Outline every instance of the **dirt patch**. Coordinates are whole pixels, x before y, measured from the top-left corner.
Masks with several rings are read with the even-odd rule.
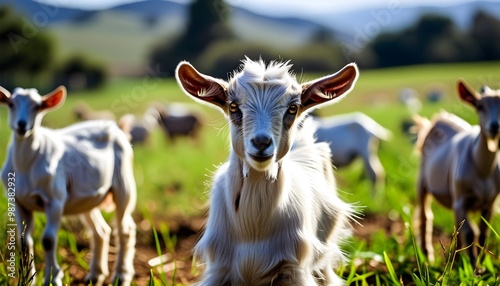
[[[145,223],[139,219],[137,240],[134,261],[134,267],[136,272],[134,282],[138,285],[147,285],[151,278],[151,271],[158,282],[165,280],[170,285],[173,281],[187,285],[191,285],[197,276],[192,270],[192,250],[198,238],[204,222],[203,218],[199,217],[188,219],[180,217],[176,217],[161,221],[169,227],[169,242],[165,242],[158,226],[156,237],[149,222]],[[82,258],[76,257],[74,253],[66,249],[60,249],[60,255],[64,257],[69,268],[64,270],[70,275],[72,281],[71,285],[86,286],[84,281],[87,272],[78,259],[82,259],[89,264],[91,258],[91,254],[89,250]],[[112,238],[108,260],[109,269],[112,274],[118,250]],[[78,250],[89,249],[88,239],[77,237]],[[167,244],[175,241],[175,251],[167,250]],[[111,283],[111,278],[107,278],[106,283]],[[157,250],[157,242],[161,250]]]
[[[185,285],[190,285],[195,281],[198,274],[192,267],[192,250],[197,240],[204,222],[204,218],[198,217],[188,219],[179,217],[167,220],[169,227],[171,237],[178,239],[175,248],[175,252],[167,251],[165,242],[161,237],[158,241],[161,247],[162,261],[164,263],[159,263],[159,257],[156,246],[152,229],[146,230],[141,228],[139,222],[138,240],[134,262],[136,274],[134,281],[139,285],[146,285],[150,280],[151,270],[156,280],[165,279],[169,285],[174,280]],[[404,221],[397,219],[391,219],[387,216],[376,214],[367,214],[361,219],[362,225],[354,224],[354,236],[367,241],[368,246],[373,233],[384,230],[388,237],[395,237],[402,242],[406,238]],[[86,272],[76,261],[76,257],[68,251],[62,250],[67,253],[67,259],[70,266],[68,270],[74,282],[72,285],[84,285],[83,283]],[[434,233],[434,242],[442,241],[446,246],[449,242],[449,236],[436,229]],[[112,271],[116,256],[117,248],[112,246],[110,250],[109,263],[110,271]],[[85,261],[90,261],[90,252],[84,257]],[[154,266],[155,258],[159,265]],[[383,267],[380,263],[376,268]]]
[[[404,243],[404,240],[408,238],[406,231],[407,231],[407,227],[402,219],[396,215],[393,219],[390,215],[374,214],[368,213],[363,216],[359,224],[354,224],[354,233],[353,235],[366,241],[369,242],[373,234],[382,230],[386,233],[387,237],[395,237],[400,243]],[[451,238],[451,234],[445,233],[438,227],[434,227],[433,232],[433,244],[440,243],[446,246],[450,245]]]

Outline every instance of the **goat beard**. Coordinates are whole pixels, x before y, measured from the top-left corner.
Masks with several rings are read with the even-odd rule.
[[[271,165],[267,169],[262,171],[262,172],[266,172],[266,175],[267,179],[273,181],[277,179],[278,173],[280,167],[280,163],[278,162],[274,162],[270,164]],[[242,175],[244,178],[248,177],[248,176],[250,169],[254,169],[255,170],[248,162],[244,161],[242,168]]]
[[[27,130],[23,132],[16,130],[15,131],[16,136],[17,136],[22,139],[25,139],[31,136],[33,132],[33,130],[31,129],[29,130]]]
[[[499,150],[500,138],[500,133],[499,133],[494,137],[492,138],[488,137],[487,140],[487,147],[490,152],[495,153]]]

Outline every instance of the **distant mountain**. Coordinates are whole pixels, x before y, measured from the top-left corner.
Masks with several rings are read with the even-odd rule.
[[[159,42],[170,39],[183,30],[185,24],[188,6],[177,2],[161,0],[148,0],[120,5],[107,9],[95,11],[51,6],[31,0],[0,0],[0,5],[10,5],[34,24],[50,30],[58,40],[62,56],[78,52],[91,54],[109,64],[121,73],[134,73],[133,70],[143,69],[147,62],[147,58],[152,46]],[[327,11],[313,16],[287,17],[278,17],[268,16],[240,8],[229,6],[227,11],[220,11],[219,17],[229,17],[228,23],[239,37],[248,41],[265,43],[281,47],[293,47],[306,42],[319,31],[330,31],[341,43],[361,48],[360,43],[366,43],[382,31],[399,30],[415,23],[425,13],[438,13],[449,17],[462,29],[469,27],[474,13],[480,9],[500,18],[500,2],[494,1],[482,0],[478,1],[448,6],[432,6],[398,7],[391,9],[387,7],[373,8],[343,12]]]
[[[385,30],[398,30],[409,26],[415,22],[423,15],[427,13],[437,13],[449,17],[462,29],[469,27],[474,13],[479,10],[483,10],[500,18],[500,1],[481,0],[446,6],[439,5],[437,1],[435,6],[390,6],[372,7],[358,10],[337,12],[333,11],[326,11],[320,14],[312,15],[308,18],[300,17],[280,17],[265,16],[258,13],[236,7],[229,8],[231,12],[230,22],[242,37],[251,39],[255,36],[263,35],[263,40],[272,40],[275,36],[268,36],[268,28],[274,26],[281,32],[277,35],[277,39],[282,40],[284,36],[291,37],[290,42],[295,42],[295,33],[283,34],[283,28],[287,29],[293,28],[298,34],[297,38],[303,38],[303,34],[323,28],[330,30],[342,41],[353,42],[355,37],[362,33],[372,38],[379,32]],[[2,0],[2,2],[12,6],[16,9],[32,19],[37,17],[38,21],[47,21],[48,25],[69,21],[76,21],[89,19],[95,15],[97,11],[92,11],[70,8],[56,7],[31,0]],[[115,6],[104,11],[125,12],[153,20],[158,20],[165,17],[172,17],[177,18],[186,16],[187,4],[163,0],[146,0]],[[225,18],[225,11],[221,11],[220,16]]]
[[[119,5],[105,10],[87,10],[49,5],[44,3],[31,0],[1,0],[0,5],[8,5],[12,7],[19,13],[24,14],[30,21],[51,25],[66,22],[77,21],[88,19],[103,11],[125,12],[127,13],[145,17],[167,17],[171,15],[175,15],[184,14],[186,10],[186,5],[175,2],[160,0],[148,0]]]
[[[281,18],[264,15],[237,7],[230,8],[236,20],[241,17],[264,21],[268,23],[278,23],[293,26],[304,25],[306,29],[313,27],[316,28],[322,26],[326,27],[341,34],[350,33],[355,29],[359,29],[368,31],[395,30],[409,26],[426,13],[437,13],[450,17],[460,28],[465,29],[470,25],[473,14],[480,9],[500,18],[500,2],[492,0],[482,0],[445,6],[436,2],[435,6],[400,6],[389,7],[391,6],[372,7],[358,10],[337,12],[333,11],[326,11],[322,13],[306,17],[287,17]],[[47,15],[49,24],[82,18],[97,12],[72,8],[57,7],[30,0],[2,0],[1,4],[10,5],[28,17],[35,17],[43,14]],[[116,6],[106,10],[118,12],[126,12],[148,17],[167,17],[173,15],[186,14],[186,4],[165,0],[145,0]]]
[[[55,7],[31,0],[2,0],[33,22],[37,22],[39,18],[46,22],[42,26],[57,26],[70,23],[87,24],[92,20],[105,18],[107,13],[114,16],[124,13],[135,16],[134,20],[145,21],[151,20],[150,24],[160,23],[167,18],[176,19],[183,18],[184,20],[173,23],[176,27],[186,20],[187,5],[176,2],[161,0],[148,0],[119,5],[105,10],[93,11],[70,8]],[[295,17],[279,18],[261,15],[241,8],[229,6],[230,16],[229,22],[233,27],[236,33],[246,40],[256,40],[278,44],[297,45],[302,43],[309,38],[312,33],[320,29],[322,25],[309,20]],[[225,11],[221,11],[220,16],[225,17]],[[167,27],[165,31],[169,31],[171,27]]]
[[[229,24],[231,27],[240,38],[251,41],[255,41],[283,47],[300,45],[308,42],[313,35],[322,29],[329,29],[323,25],[309,20],[296,17],[272,17],[258,14],[242,8],[232,7],[230,11],[230,15]]]
[[[16,11],[22,14],[28,18],[28,20],[39,26],[45,26],[54,24],[54,23],[71,21],[78,18],[85,17],[94,13],[94,11],[80,10],[82,9],[67,8],[59,6],[53,6],[31,0],[0,0],[0,6],[5,5],[11,6]]]
[[[136,2],[125,4],[119,5],[115,7],[108,9],[110,10],[120,12],[127,12],[149,17],[167,17],[174,14],[180,14],[184,15],[186,11],[186,5],[177,2],[173,2],[161,0],[147,0],[145,1]]]
[[[444,6],[437,1],[435,6],[420,6],[406,7],[401,5],[393,7],[383,6],[344,12],[337,12],[327,11],[310,18],[314,21],[335,30],[340,30],[351,33],[356,30],[361,30],[367,33],[372,33],[384,30],[399,30],[409,26],[417,21],[422,15],[430,13],[439,14],[446,16],[452,19],[460,29],[465,29],[471,25],[472,18],[476,11],[482,10],[500,18],[500,1],[477,1]]]

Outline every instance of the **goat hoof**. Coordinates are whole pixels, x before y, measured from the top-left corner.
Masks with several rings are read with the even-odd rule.
[[[55,272],[51,278],[51,279],[46,276],[45,276],[43,285],[46,286],[63,286],[62,280],[64,276],[64,272],[61,270],[59,270]]]
[[[104,275],[96,275],[98,276],[88,274],[85,278],[84,281],[85,285],[89,285],[100,286],[104,285],[104,283],[106,276]]]
[[[43,285],[46,286],[63,286],[62,282],[61,280],[53,279],[51,280],[53,281],[45,281]]]
[[[132,278],[128,278],[117,276],[116,276],[110,281],[112,281],[112,285],[129,286],[130,286]]]

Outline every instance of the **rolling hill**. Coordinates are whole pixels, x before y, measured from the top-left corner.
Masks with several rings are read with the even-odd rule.
[[[121,5],[103,10],[86,10],[53,6],[31,0],[4,0],[1,2],[9,5],[22,14],[33,24],[47,29],[55,35],[60,47],[59,55],[63,58],[75,53],[89,54],[105,63],[110,65],[112,74],[131,75],[143,73],[151,47],[161,41],[171,39],[181,32],[187,20],[187,5],[165,0],[146,0]],[[460,28],[467,29],[476,10],[482,9],[500,18],[500,3],[496,1],[476,1],[445,7],[440,6],[430,7],[400,7],[396,10],[385,7],[365,9],[347,12],[326,11],[313,17],[280,17],[268,16],[244,9],[230,6],[227,11],[220,11],[220,17],[230,17],[228,22],[239,37],[252,42],[263,42],[275,47],[292,47],[305,43],[320,29],[330,31],[336,39],[346,44],[352,44],[361,33],[373,38],[379,31],[400,29],[413,23],[422,15],[429,12],[442,14],[452,18]]]

